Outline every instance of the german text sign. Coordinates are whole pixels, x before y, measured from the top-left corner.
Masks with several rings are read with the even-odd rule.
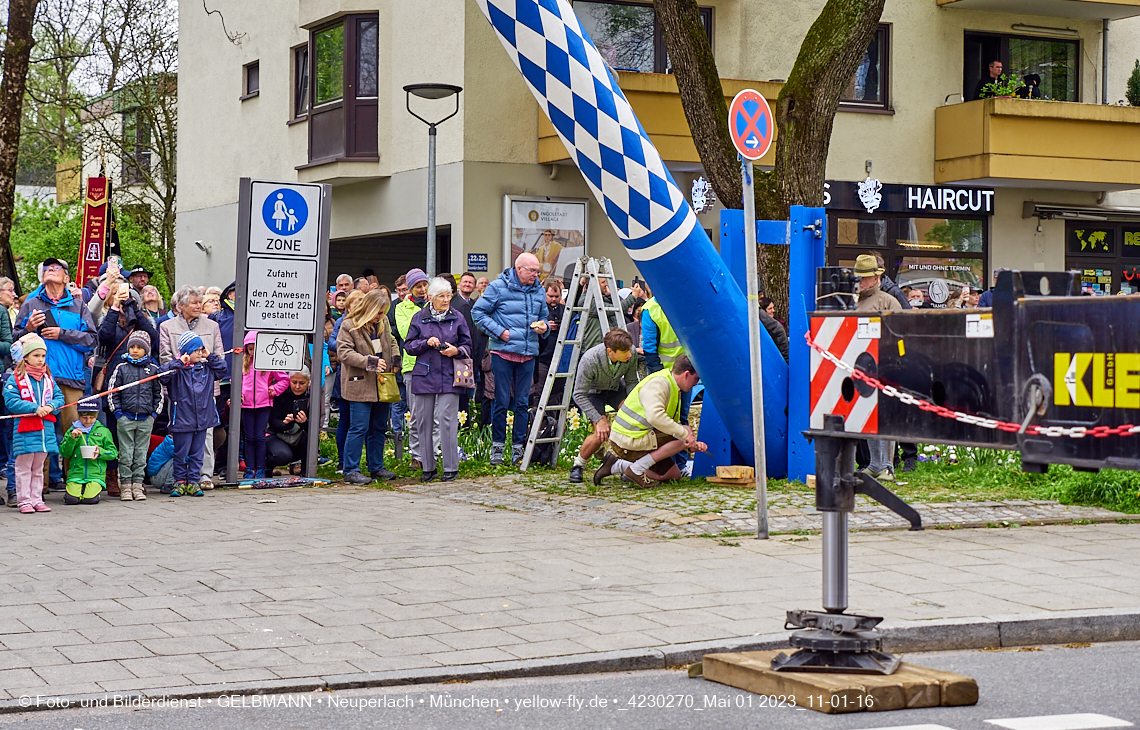
[[[247,287],[248,295],[245,326],[247,330],[270,330],[311,333],[314,329],[314,320],[317,303],[317,259],[286,259],[255,257],[248,258],[247,275]]]
[[[290,334],[271,332],[258,332],[255,343],[254,369],[266,371],[297,372],[302,370],[308,347],[306,336],[302,334]]]
[[[321,212],[321,185],[311,184],[253,182],[251,193],[249,253],[294,257],[313,257],[319,254],[319,235]]]

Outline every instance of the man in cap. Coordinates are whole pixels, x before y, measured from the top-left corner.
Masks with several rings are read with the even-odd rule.
[[[68,288],[69,264],[65,261],[50,256],[42,262],[42,284],[30,293],[20,309],[13,326],[13,338],[17,340],[29,332],[37,332],[46,342],[47,363],[65,398],[65,403],[73,403],[82,397],[86,384],[85,359],[97,343],[96,328],[90,312],[80,298],[75,297]],[[62,437],[65,426],[77,421],[78,415],[75,405],[64,409],[56,424],[57,436]],[[53,456],[49,461],[50,468],[49,479],[51,489],[63,489],[63,474],[57,459]]]
[[[884,270],[873,255],[864,254],[857,257],[854,272],[860,279],[860,284],[856,311],[865,312],[902,311],[902,306],[895,297],[883,291],[880,286]],[[894,453],[894,443],[886,440],[871,439],[867,441],[870,463],[866,471],[869,475],[882,481],[894,481],[893,457]]]
[[[142,307],[142,291],[149,282],[149,278],[154,274],[141,265],[132,268],[129,272],[127,278],[131,285],[130,295],[137,301],[140,308]]]

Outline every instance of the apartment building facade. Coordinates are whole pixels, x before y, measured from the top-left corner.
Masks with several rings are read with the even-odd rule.
[[[461,85],[457,116],[438,127],[438,259],[441,272],[484,268],[493,278],[520,249],[537,251],[547,273],[563,273],[580,252],[613,258],[620,278],[631,279],[636,268],[473,0],[215,0],[224,22],[189,0],[180,7],[178,264],[180,283],[233,278],[239,177],[329,183],[334,187],[330,275],[371,271],[385,282],[425,260],[427,129],[407,108],[429,118],[450,114],[456,100],[407,99],[406,84],[433,82]],[[1128,191],[1140,188],[1140,108],[1101,104],[1123,98],[1125,82],[1140,51],[1140,0],[888,0],[879,30],[852,80],[836,122],[826,170],[830,260],[840,264],[869,249],[880,251],[896,279],[922,289],[936,306],[962,284],[983,285],[996,267],[1048,270],[1080,267],[1090,289],[1110,293],[1140,285],[1140,199]],[[683,191],[703,173],[679,100],[651,3],[622,0],[576,0],[574,10],[619,78],[619,82]],[[728,97],[749,86],[774,100],[823,1],[702,0],[701,9]],[[1012,75],[1037,77],[1042,98],[973,98],[978,81],[995,59]],[[699,216],[705,228],[715,234],[720,214],[715,204]]]

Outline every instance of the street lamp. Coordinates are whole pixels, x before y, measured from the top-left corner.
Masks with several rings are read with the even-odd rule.
[[[457,114],[459,109],[459,97],[462,87],[448,84],[421,83],[403,86],[406,93],[407,109],[411,115],[428,125],[429,142],[428,163],[428,205],[426,273],[428,277],[434,277],[436,273],[436,127]],[[432,122],[411,111],[410,100],[412,95],[425,99],[438,100],[455,95],[455,109],[452,113],[436,122]]]

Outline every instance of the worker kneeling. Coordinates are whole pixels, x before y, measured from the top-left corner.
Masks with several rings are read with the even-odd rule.
[[[681,392],[690,392],[700,379],[688,356],[681,354],[673,364],[671,370],[662,370],[649,375],[634,388],[618,411],[610,435],[610,452],[594,476],[594,483],[598,486],[607,475],[622,475],[641,488],[650,488],[650,481],[668,481],[682,478],[682,472],[672,458],[683,450],[707,452],[707,444],[697,441],[690,427],[680,423]]]
[[[583,442],[568,479],[572,483],[582,483],[583,471],[590,457],[609,440],[611,431],[610,423],[606,415],[606,406],[619,410],[629,391],[637,382],[637,360],[633,352],[633,338],[627,330],[615,328],[605,335],[602,343],[591,348],[583,354],[577,368],[572,398],[584,416],[594,424],[594,430]]]

